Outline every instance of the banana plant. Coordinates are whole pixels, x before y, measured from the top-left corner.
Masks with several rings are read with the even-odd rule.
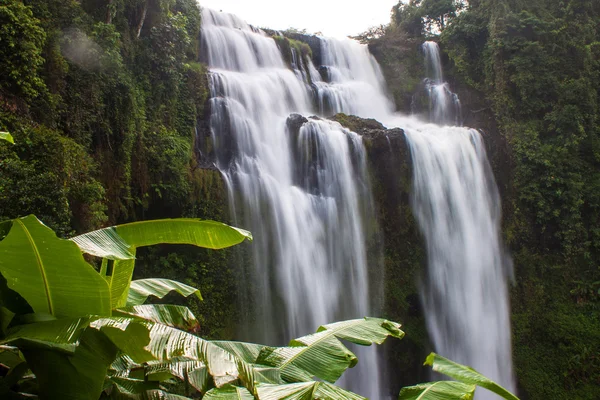
[[[431,382],[403,388],[400,393],[398,400],[472,400],[477,386],[482,387],[494,393],[507,400],[519,400],[516,396],[501,386],[470,367],[454,362],[435,353],[431,353],[427,358],[424,365],[432,366],[433,371],[443,374],[455,379],[455,381],[445,381]]]
[[[121,349],[89,325],[94,319],[134,314],[156,319],[193,330],[199,327],[189,310],[175,307],[138,307],[151,295],[162,297],[172,290],[185,296],[194,295],[201,298],[199,290],[179,282],[163,279],[132,281],[136,248],[161,243],[188,244],[215,249],[225,248],[253,238],[249,232],[217,222],[189,219],[148,221],[117,226],[96,231],[67,240],[61,239],[33,215],[0,223],[0,331],[12,326],[12,332],[4,339],[3,344],[18,346],[37,378],[39,385],[49,398],[72,398],[63,392],[66,385],[61,385],[67,370],[77,383],[70,385],[75,398],[81,398],[81,391],[90,392],[90,398],[98,398],[107,369]],[[86,253],[102,258],[102,266],[99,272],[85,260],[82,253]],[[52,360],[54,364],[65,368],[52,368],[46,360]],[[86,363],[95,365],[100,368],[86,368]],[[98,352],[90,351],[96,341]]]
[[[197,336],[198,322],[188,308],[180,306],[143,304],[150,295],[162,297],[173,290],[187,296],[202,297],[196,288],[166,279],[131,280],[137,248],[162,243],[190,244],[215,249],[231,246],[253,238],[249,232],[216,222],[184,219],[141,222],[106,228],[66,240],[61,239],[32,215],[0,224],[0,296],[5,327],[10,329],[0,343],[0,360],[11,355],[8,374],[0,382],[0,396],[19,396],[9,389],[19,382],[36,386],[41,398],[81,399],[116,398],[135,399],[184,398],[167,393],[168,382],[174,378],[186,383],[195,397],[223,399],[234,398],[274,399],[283,396],[290,399],[363,399],[332,384],[346,369],[354,366],[358,359],[339,340],[344,340],[363,345],[380,344],[389,336],[400,338],[404,335],[399,324],[380,319],[367,318],[321,326],[315,334],[292,340],[287,347],[278,348],[240,342],[208,341]],[[101,266],[98,271],[84,259],[83,253],[102,258]],[[328,382],[313,381],[314,376]]]

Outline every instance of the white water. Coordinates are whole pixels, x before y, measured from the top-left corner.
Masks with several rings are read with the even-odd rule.
[[[257,320],[248,322],[249,330],[244,338],[270,344],[286,344],[288,340],[313,332],[320,325],[343,319],[358,318],[371,314],[369,287],[365,220],[373,220],[370,189],[367,176],[365,151],[359,136],[330,121],[312,119],[303,125],[296,138],[286,127],[286,120],[291,113],[312,114],[313,90],[308,84],[310,76],[323,91],[332,86],[322,81],[311,60],[300,60],[298,54],[292,54],[292,68],[288,68],[275,42],[234,16],[203,9],[203,50],[210,68],[211,106],[211,124],[218,164],[229,185],[230,203],[236,205],[238,223],[252,231],[255,239],[252,247],[254,264],[245,275],[252,280],[243,284],[254,289],[250,297],[255,300],[250,309]],[[382,397],[375,351],[360,350],[358,370],[362,372],[342,385],[375,399]]]
[[[467,364],[513,391],[515,387],[512,374],[512,359],[507,281],[512,272],[512,264],[504,249],[500,236],[500,200],[487,158],[482,137],[475,129],[432,125],[406,126],[405,127],[413,162],[413,209],[426,241],[429,267],[424,289],[423,299],[429,332],[437,352],[460,363]],[[439,87],[447,86],[442,77],[439,50],[436,43],[427,42],[424,47],[429,71],[434,71],[430,78]],[[442,122],[450,120],[453,99],[432,93],[432,119]],[[493,393],[483,390],[477,395],[477,399],[498,398]]]
[[[438,44],[432,41],[425,41],[422,46],[425,54],[425,59],[427,75],[424,81],[425,87],[430,100],[429,116],[431,121],[438,124],[446,124],[461,125],[461,106],[460,101],[457,95],[451,91],[448,83],[444,81],[440,54]]]
[[[291,113],[331,115],[340,112],[378,119],[389,127],[402,127],[410,144],[414,167],[414,211],[427,243],[429,270],[424,298],[430,332],[437,352],[471,365],[507,387],[513,389],[506,281],[507,260],[499,236],[499,200],[479,132],[465,128],[441,126],[393,113],[393,104],[386,95],[381,70],[365,46],[349,41],[322,39],[322,59],[327,72],[324,80],[311,62],[293,54],[292,68],[288,68],[274,41],[234,16],[205,9],[202,35],[204,52],[210,67],[212,127],[218,166],[224,175],[239,224],[252,231],[256,240],[252,246],[254,264],[240,279],[252,289],[254,321],[249,321],[246,339],[275,344],[314,331],[318,325],[341,319],[361,317],[372,312],[367,267],[367,222],[374,218],[366,166],[365,153],[360,137],[335,123],[312,119],[303,125],[296,139],[287,129],[286,120]],[[458,100],[443,81],[437,48],[429,44],[424,46],[434,72],[428,81],[432,120],[443,124],[456,122]],[[381,382],[376,355],[372,348],[359,350],[359,364],[341,384],[373,399],[383,398],[386,392]],[[377,262],[368,269],[382,269]]]

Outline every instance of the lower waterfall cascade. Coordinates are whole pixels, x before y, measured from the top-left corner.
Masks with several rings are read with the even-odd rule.
[[[383,275],[382,261],[369,256],[369,243],[375,215],[365,149],[361,137],[338,123],[309,115],[329,116],[340,112],[378,120],[387,127],[403,128],[413,159],[413,210],[425,240],[429,267],[422,284],[428,330],[437,353],[469,365],[513,391],[508,294],[507,288],[512,267],[500,237],[500,201],[479,131],[445,124],[459,122],[460,102],[443,80],[438,45],[430,41],[423,46],[430,72],[425,82],[431,101],[430,122],[394,113],[394,105],[387,95],[382,71],[366,46],[350,40],[319,38],[322,64],[316,68],[311,59],[293,51],[288,65],[274,39],[233,15],[203,8],[202,53],[209,67],[210,101],[210,129],[213,140],[216,165],[224,177],[236,223],[253,232],[252,262],[243,275],[250,279],[253,318],[243,339],[272,344],[286,344],[286,340],[313,332],[319,325],[343,319],[358,318],[378,313],[375,292],[383,290],[370,277]],[[339,385],[375,400],[388,397],[375,348],[354,348],[359,359],[357,367],[347,373]],[[307,117],[297,134],[290,129],[287,118],[294,113]],[[485,391],[477,399],[488,398]]]

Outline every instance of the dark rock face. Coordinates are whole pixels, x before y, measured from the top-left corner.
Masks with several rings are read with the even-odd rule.
[[[318,36],[306,34],[286,32],[285,35],[290,38],[296,40],[306,43],[311,49],[313,57],[313,61],[315,65],[320,66],[322,58],[321,40]]]
[[[288,118],[286,122],[289,131],[297,135],[297,134],[304,123],[308,122],[308,119],[303,116],[299,114],[291,114]]]

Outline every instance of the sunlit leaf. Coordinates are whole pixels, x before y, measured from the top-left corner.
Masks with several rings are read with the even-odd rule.
[[[409,387],[402,388],[399,396],[399,400],[469,400],[473,399],[474,393],[476,386],[460,382],[450,381],[439,381],[437,382],[433,382],[421,384]]]
[[[7,132],[0,132],[0,140],[4,140],[9,142],[13,144],[15,143],[13,138],[11,134]]]
[[[340,400],[366,400],[366,398],[333,385],[326,382],[316,382],[305,382],[280,385],[260,384],[256,385],[258,396],[261,400],[278,400],[282,399],[289,400],[310,400],[317,399]]]
[[[221,388],[215,388],[210,390],[203,396],[203,400],[254,400],[254,396],[244,387],[240,387],[231,385],[227,385]]]
[[[148,305],[139,305],[121,308],[113,311],[113,316],[119,316],[134,317],[160,323],[173,327],[187,331],[197,331],[200,326],[197,319],[187,307],[175,305],[150,304]]]
[[[489,390],[508,400],[519,400],[516,396],[490,379],[484,376],[475,370],[467,366],[456,363],[435,353],[431,353],[427,358],[424,365],[430,365],[434,371],[448,376],[458,381],[468,384],[477,385]]]
[[[171,292],[174,291],[185,297],[194,295],[202,301],[202,297],[198,289],[174,280],[154,278],[155,279],[146,279],[136,280],[131,282],[127,298],[127,306],[142,305],[150,295],[160,298],[162,298]]]
[[[355,366],[357,362],[356,356],[341,343],[339,339],[343,339],[361,345],[382,344],[389,335],[400,339],[405,335],[400,329],[400,325],[383,319],[366,318],[339,322],[319,327],[318,332],[291,341],[289,346],[278,348],[266,347],[261,350],[257,363],[276,367],[281,370],[281,376],[289,382],[311,381],[313,376],[332,383],[336,381],[346,369]]]
[[[59,239],[53,231],[44,225],[34,216],[14,219],[9,233],[0,243],[0,272],[6,280],[7,286],[25,299],[35,312],[47,313],[59,317],[77,317],[89,314],[110,316],[110,297],[107,282],[84,259],[78,247],[72,241]]]

